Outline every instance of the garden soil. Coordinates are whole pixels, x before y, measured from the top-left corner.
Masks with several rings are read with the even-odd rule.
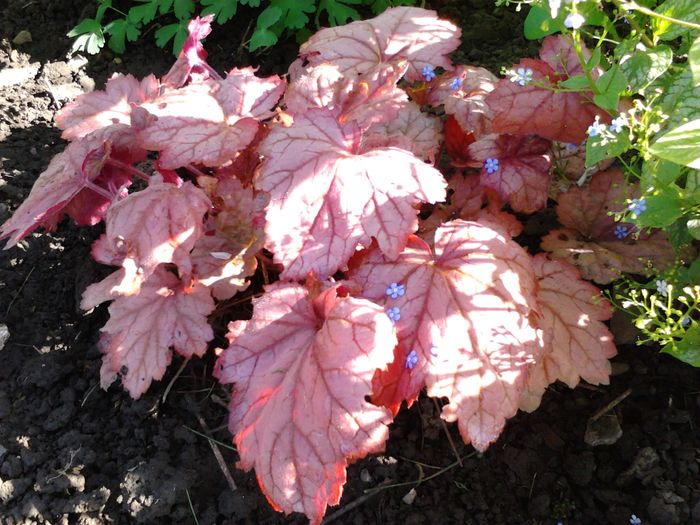
[[[96,347],[97,333],[108,317],[105,306],[85,315],[78,308],[81,291],[108,271],[90,261],[89,250],[101,227],[78,229],[65,220],[54,233],[38,232],[0,255],[0,319],[11,335],[0,351],[0,524],[286,524],[307,522],[302,516],[284,516],[273,511],[259,491],[254,475],[237,470],[225,424],[227,391],[211,379],[212,357],[185,363],[176,356],[166,376],[136,402],[116,385],[104,392],[99,386],[100,355]],[[442,425],[435,402],[424,398],[396,418],[386,452],[351,465],[341,505],[328,510],[327,521],[342,524],[606,524],[627,525],[634,513],[645,525],[700,524],[700,372],[648,348],[621,345],[610,386],[583,386],[573,391],[558,383],[549,389],[538,412],[513,417],[500,439],[482,456],[462,444],[454,425]],[[112,71],[164,74],[173,58],[146,41],[130,45],[127,54],[119,59],[107,51],[86,63],[65,58],[71,42],[63,35],[83,17],[93,15],[94,3],[63,0],[7,0],[1,2],[0,89],[0,221],[5,221],[27,195],[38,175],[64,146],[52,121],[57,109],[79,93],[103,86]],[[465,29],[459,59],[495,70],[522,54],[534,54],[536,45],[520,40],[522,16],[494,9],[491,0],[432,2]],[[248,24],[240,21],[215,30],[207,42],[212,64],[220,70],[236,65],[260,64],[263,72],[279,71],[294,58],[295,45],[282,46],[272,54],[248,57],[239,42]],[[218,345],[223,345],[223,321],[251,314],[247,304],[221,310]],[[206,437],[209,432],[219,443],[220,463]]]

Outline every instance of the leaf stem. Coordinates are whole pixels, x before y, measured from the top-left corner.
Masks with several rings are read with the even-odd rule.
[[[582,51],[580,35],[578,30],[573,30],[572,32],[574,47],[576,54],[581,65],[592,92],[595,94],[600,94],[595,81],[592,76],[591,71],[584,56]]]
[[[105,161],[105,164],[113,166],[122,169],[122,170],[147,182],[150,182],[150,177],[140,170],[124,162],[114,159],[110,158]]]
[[[700,24],[695,23],[667,16],[640,5],[633,1],[628,1],[612,0],[617,6],[624,10],[637,11],[652,17],[672,23],[693,29],[700,30]]]

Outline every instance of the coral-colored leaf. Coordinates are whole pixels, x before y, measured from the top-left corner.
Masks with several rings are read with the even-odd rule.
[[[140,132],[144,147],[160,151],[159,164],[166,169],[173,169],[193,163],[199,163],[209,166],[220,166],[230,161],[255,138],[258,127],[257,118],[267,117],[281,94],[283,83],[278,77],[259,78],[254,76],[253,69],[233,70],[225,80],[210,80],[178,89],[165,91],[161,96],[140,106],[157,119]]]
[[[382,308],[364,299],[337,297],[333,287],[312,300],[306,289],[296,284],[276,284],[267,287],[265,295],[255,300],[252,320],[231,323],[229,336],[231,345],[218,360],[215,374],[222,383],[234,383],[229,423],[240,457],[239,466],[247,470],[254,468],[262,489],[274,506],[288,513],[293,511],[306,513],[313,524],[319,524],[327,506],[339,503],[349,461],[383,449],[391,416],[387,410],[364,401],[371,392],[371,379],[376,369],[385,367],[391,360],[396,338],[393,328]]]
[[[461,31],[449,21],[437,19],[436,12],[412,7],[397,7],[386,11],[373,19],[353,22],[344,26],[322,29],[309,38],[300,48],[300,55],[305,57],[313,66],[327,61],[337,65],[343,74],[363,74],[379,64],[389,63],[404,59],[409,62],[409,68],[406,74],[407,81],[421,80],[421,71],[426,66],[434,68],[441,67],[447,69],[452,67],[448,55],[458,47]]]
[[[275,254],[275,260],[285,265],[283,279],[303,279],[312,270],[319,278],[331,275],[346,263],[359,243],[368,247],[372,237],[376,238],[381,250],[392,258],[402,250],[407,236],[417,228],[416,203],[442,201],[445,193],[445,181],[437,170],[403,150],[391,148],[377,149],[358,155],[361,135],[358,126],[353,122],[341,125],[334,114],[326,110],[314,109],[296,118],[290,128],[276,127],[261,144],[260,151],[267,158],[255,181],[256,187],[269,193],[271,200],[267,210],[266,245]]]
[[[550,142],[537,136],[497,135],[490,134],[471,144],[468,149],[471,157],[482,165],[481,174],[481,183],[486,187],[494,189],[504,201],[508,201],[515,212],[532,213],[546,206],[550,179]]]
[[[80,224],[96,224],[101,218],[108,200],[105,195],[116,197],[119,189],[129,178],[125,173],[111,169],[105,170],[105,162],[114,156],[128,163],[139,161],[146,157],[146,151],[134,143],[134,137],[126,125],[115,125],[108,128],[103,128],[72,143],[62,152],[54,157],[47,168],[35,182],[29,195],[9,220],[4,223],[0,229],[0,239],[9,238],[5,249],[9,248],[41,225],[54,227],[60,219],[65,211],[69,211]],[[71,209],[67,209],[78,196],[80,200]],[[99,195],[89,188],[96,188],[101,191]]]
[[[163,85],[176,88],[183,86],[191,77],[196,77],[199,81],[211,77],[218,78],[218,74],[210,67],[206,61],[207,54],[201,42],[211,31],[211,23],[214,18],[214,14],[201,17],[196,17],[188,23],[188,35],[176,61],[169,71],[161,80]]]
[[[397,378],[395,364],[392,373],[379,372],[374,384],[393,388],[396,381],[405,381],[397,393],[411,401],[425,384],[431,397],[447,397],[450,403],[444,407],[442,417],[449,421],[457,420],[460,432],[464,440],[482,451],[499,436],[507,419],[517,412],[528,366],[539,353],[539,343],[536,331],[530,324],[529,317],[535,304],[536,285],[530,257],[521,247],[495,230],[477,223],[455,220],[436,230],[434,255],[422,240],[412,236],[406,248],[394,262],[374,250],[352,276],[363,288],[363,296],[383,305],[396,324],[400,345],[407,353],[397,369],[407,378]],[[379,399],[387,398],[380,389],[375,392]],[[403,399],[393,399],[390,407]]]
[[[556,92],[546,87],[540,87],[536,84],[555,87],[559,81],[565,80],[567,76],[557,73],[546,61],[533,59],[524,59],[513,69],[518,70],[529,70],[533,73],[531,80],[523,85],[510,79],[501,79],[495,89],[485,97],[493,113],[492,125],[494,132],[528,135],[533,133],[552,140],[570,143],[579,143],[586,139],[586,131],[597,115],[608,121],[609,117],[603,110],[592,104],[584,101],[581,94],[573,92]]]
[[[56,125],[63,130],[62,138],[68,140],[75,140],[101,128],[116,124],[131,124],[132,105],[139,105],[156,97],[159,91],[159,82],[153,74],[140,81],[130,75],[115,74],[107,82],[105,89],[80,95],[72,102],[61,109],[56,116]]]
[[[147,390],[153,380],[161,379],[172,358],[171,348],[186,357],[203,355],[206,350],[207,342],[213,338],[213,332],[207,321],[207,317],[214,309],[214,303],[207,288],[199,284],[184,288],[179,279],[161,266],[146,280],[138,294],[118,298],[109,306],[110,319],[101,330],[99,346],[104,354],[102,372],[103,386],[110,383],[115,374],[121,375],[123,385],[129,392],[132,398],[136,399]]]
[[[560,196],[556,210],[559,221],[565,228],[553,230],[542,239],[541,247],[557,259],[564,259],[578,267],[585,279],[590,279],[600,284],[607,284],[618,278],[622,272],[647,274],[654,268],[662,270],[675,261],[675,254],[663,231],[637,232],[633,224],[615,221],[612,213],[625,210],[625,199],[634,197],[639,194],[638,186],[625,183],[623,172],[618,169],[611,169],[596,174],[587,185],[581,188],[574,186]]]
[[[597,288],[581,279],[577,269],[564,261],[552,261],[542,254],[538,254],[533,261],[536,275],[539,281],[538,299],[539,313],[538,324],[542,334],[544,352],[535,364],[530,367],[528,384],[523,396],[521,408],[531,411],[538,407],[545,388],[559,379],[572,388],[582,379],[592,384],[608,384],[611,370],[609,359],[617,353],[612,334],[603,322],[611,318],[612,312],[610,304],[602,298]]]
[[[211,204],[202,190],[187,182],[180,187],[163,182],[159,176],[155,175],[146,189],[130,195],[109,208],[106,218],[106,232],[94,243],[93,256],[99,261],[107,263],[120,262],[126,272],[119,288],[118,292],[126,295],[138,292],[141,285],[156,269],[160,263],[173,263],[177,265],[181,276],[188,276],[192,269],[189,253],[203,232],[202,221]]]
[[[468,146],[475,141],[475,135],[471,132],[465,132],[454,116],[450,115],[445,122],[444,127],[444,134],[445,138],[444,143],[445,150],[451,159],[451,164],[456,167],[468,167],[471,159],[468,153]]]

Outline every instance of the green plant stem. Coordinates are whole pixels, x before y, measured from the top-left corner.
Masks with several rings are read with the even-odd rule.
[[[667,16],[656,12],[643,6],[641,6],[632,1],[628,1],[612,0],[614,4],[622,9],[640,12],[648,16],[686,27],[694,29],[700,30],[700,24],[695,23]]]
[[[595,81],[592,76],[591,71],[584,56],[582,51],[580,35],[578,30],[573,30],[572,34],[575,52],[581,65],[592,92],[595,94],[600,94]]]
[[[654,47],[653,41],[647,36],[644,30],[638,23],[634,18],[628,18],[630,25],[640,36],[644,44],[648,47]],[[607,0],[612,3],[619,9],[623,11],[627,9],[622,4],[620,0]]]

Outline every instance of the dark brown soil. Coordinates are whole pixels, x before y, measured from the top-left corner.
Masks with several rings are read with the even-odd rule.
[[[99,278],[104,270],[90,261],[89,248],[100,227],[78,229],[65,221],[54,234],[38,233],[0,255],[0,322],[8,326],[11,337],[0,354],[0,523],[4,525],[44,523],[115,524],[142,523],[256,524],[305,523],[303,517],[285,517],[273,512],[258,490],[254,475],[235,470],[236,453],[219,446],[239,488],[231,491],[207,440],[201,436],[203,420],[220,442],[227,443],[225,391],[211,379],[211,358],[187,363],[164,400],[164,394],[181,362],[176,358],[167,376],[135,403],[117,386],[105,392],[99,388],[100,355],[95,346],[99,329],[106,319],[105,308],[84,316],[77,307],[83,287]],[[646,524],[700,524],[700,372],[647,348],[622,347],[615,361],[618,373],[609,387],[582,387],[572,392],[559,384],[551,388],[538,412],[515,416],[499,441],[480,457],[461,443],[454,426],[447,429],[456,445],[451,447],[432,400],[423,399],[396,419],[386,453],[351,466],[341,507],[329,510],[327,522],[354,524],[598,524],[627,525],[633,513]],[[52,121],[55,111],[68,98],[102,84],[115,69],[140,76],[167,71],[172,58],[148,42],[132,45],[119,64],[106,52],[81,67],[65,59],[70,43],[63,35],[94,7],[92,3],[77,4],[66,0],[9,0],[1,12],[0,68],[28,68],[24,81],[0,88],[0,221],[4,221],[26,196],[38,175],[64,146]],[[493,9],[491,0],[432,1],[445,15],[458,19],[466,34],[461,57],[494,70],[537,46],[519,40],[521,17]],[[212,62],[219,70],[256,61],[238,47],[243,28],[240,22],[216,30],[207,44]],[[607,414],[619,422],[623,434],[615,444],[592,447],[583,442],[587,422],[594,413],[628,390],[632,393]],[[293,59],[294,45],[264,56],[265,69],[272,69]],[[33,42],[17,45],[10,42],[22,30],[31,31]],[[382,486],[369,498],[364,491]],[[415,488],[413,502],[403,498]],[[456,466],[455,455],[466,459]]]

